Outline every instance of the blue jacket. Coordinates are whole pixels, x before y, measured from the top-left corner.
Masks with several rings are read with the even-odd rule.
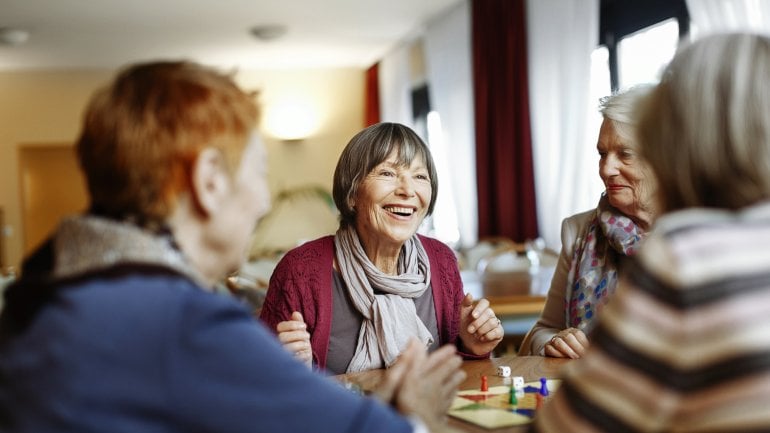
[[[245,308],[230,298],[205,292],[188,278],[163,266],[123,265],[65,280],[20,281],[6,291],[6,308],[0,320],[0,432],[133,432],[298,432],[410,432],[411,424],[387,406],[349,392],[333,380],[317,375],[293,359]]]

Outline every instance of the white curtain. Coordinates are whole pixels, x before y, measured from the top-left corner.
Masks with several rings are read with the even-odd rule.
[[[451,193],[455,205],[460,247],[469,247],[476,244],[478,231],[475,155],[475,140],[473,100],[470,0],[464,0],[455,7],[428,23],[424,36],[424,45],[427,77],[431,107],[440,115],[444,149],[444,154],[450,175],[442,179],[439,190],[439,201],[442,191]]]
[[[540,233],[549,248],[560,249],[560,228],[562,219],[575,213],[596,207],[601,191],[595,146],[597,131],[589,127],[589,115],[598,110],[598,101],[591,101],[590,95],[591,54],[598,44],[599,22],[599,0],[528,0],[527,5],[530,105],[538,219]]]
[[[403,43],[389,52],[386,56],[381,59],[379,67],[379,85],[381,121],[386,122],[396,122],[412,127],[414,123],[411,102],[411,85],[409,44]]]
[[[710,33],[736,31],[750,31],[763,34],[770,35],[770,1],[764,0],[685,0],[693,25],[692,33],[696,38]]]

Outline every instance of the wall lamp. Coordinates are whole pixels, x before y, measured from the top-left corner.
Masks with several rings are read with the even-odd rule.
[[[264,118],[264,127],[268,134],[281,140],[294,142],[303,140],[312,135],[319,128],[320,117],[317,108],[301,95],[289,96],[278,97],[266,106]]]

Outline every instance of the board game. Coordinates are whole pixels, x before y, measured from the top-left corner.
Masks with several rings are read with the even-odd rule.
[[[453,417],[490,429],[519,425],[531,422],[537,408],[539,399],[543,401],[550,397],[540,397],[540,382],[530,382],[525,384],[523,392],[519,392],[516,405],[510,404],[512,387],[508,385],[489,387],[487,391],[473,390],[459,391],[448,413]],[[549,394],[558,388],[560,380],[547,380],[546,384]]]

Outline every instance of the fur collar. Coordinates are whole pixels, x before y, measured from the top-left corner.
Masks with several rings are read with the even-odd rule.
[[[176,245],[170,233],[157,233],[146,230],[132,224],[92,215],[69,217],[62,221],[53,238],[54,278],[67,278],[86,273],[102,270],[120,264],[148,264],[168,267],[190,278],[197,283],[204,286],[202,277],[190,264]]]

